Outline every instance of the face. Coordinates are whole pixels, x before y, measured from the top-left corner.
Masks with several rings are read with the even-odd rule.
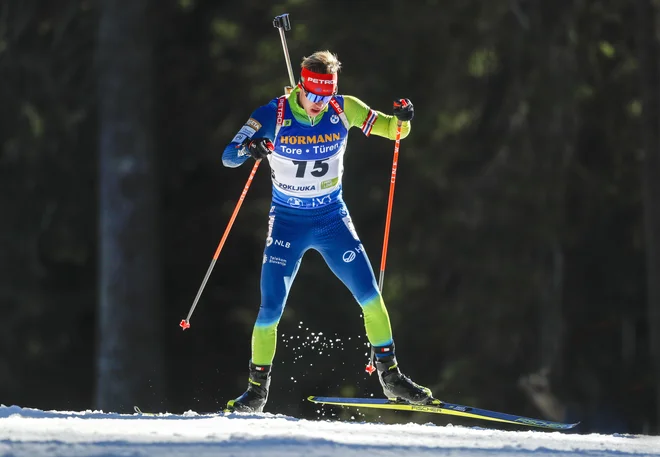
[[[305,96],[304,89],[301,89],[298,94],[298,100],[299,104],[303,107],[307,115],[311,117],[316,117],[324,109],[328,102],[329,101],[320,101],[316,103],[312,102]]]

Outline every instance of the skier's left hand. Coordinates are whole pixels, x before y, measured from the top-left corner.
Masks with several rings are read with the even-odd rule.
[[[394,102],[393,113],[399,121],[409,121],[413,119],[414,115],[414,108],[412,102],[408,99],[401,99]]]

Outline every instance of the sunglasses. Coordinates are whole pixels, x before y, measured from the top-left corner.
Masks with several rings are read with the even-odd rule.
[[[332,99],[333,95],[325,96],[318,95],[311,92],[302,87],[302,89],[303,93],[308,100],[313,103],[317,103],[321,102],[324,104],[328,103],[331,99]]]

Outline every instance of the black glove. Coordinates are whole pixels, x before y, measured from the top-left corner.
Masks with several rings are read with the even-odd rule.
[[[393,112],[394,116],[396,116],[398,120],[403,121],[409,121],[413,119],[414,115],[414,108],[412,102],[408,99],[401,99],[394,102]]]
[[[243,146],[250,154],[255,160],[263,159],[274,150],[274,146],[270,139],[262,137],[259,138],[247,139],[243,142]]]

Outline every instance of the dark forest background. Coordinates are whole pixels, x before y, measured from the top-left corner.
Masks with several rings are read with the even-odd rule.
[[[447,401],[554,420],[582,420],[579,432],[660,432],[660,96],[658,3],[651,0],[433,0],[397,1],[245,0],[237,2],[205,0],[0,0],[0,307],[4,324],[0,336],[0,403],[45,409],[132,411],[133,405],[157,411],[216,411],[246,388],[251,329],[259,307],[259,278],[270,197],[269,172],[263,164],[252,185],[187,331],[180,329],[248,177],[250,164],[234,170],[222,167],[221,151],[256,107],[281,94],[288,79],[280,38],[271,20],[289,12],[292,24],[287,40],[296,76],[303,56],[329,48],[343,61],[339,90],[389,114],[393,99],[409,97],[417,108],[411,135],[402,142],[384,288],[402,370]],[[305,257],[284,315],[267,411],[311,418],[365,418],[355,412],[321,409],[304,401],[306,395],[382,395],[376,378],[364,373],[368,352],[359,306],[314,251]],[[379,268],[394,142],[352,131],[345,161],[344,196],[376,272]],[[369,420],[462,423],[457,418],[377,414]]]

